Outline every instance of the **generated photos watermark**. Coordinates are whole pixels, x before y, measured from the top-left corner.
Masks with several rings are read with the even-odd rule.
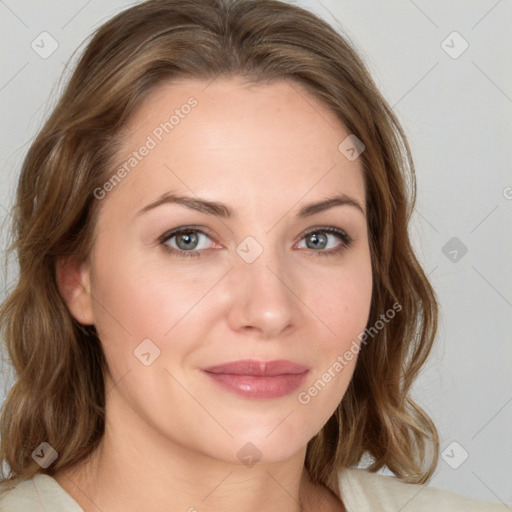
[[[152,130],[151,134],[147,136],[145,142],[136,150],[132,152],[131,156],[121,163],[116,172],[100,187],[94,189],[93,194],[96,199],[101,200],[105,198],[107,193],[111,191],[161,142],[164,140],[165,136],[171,133],[180,123],[198,104],[197,98],[191,97],[186,102],[176,109],[169,119],[162,122]]]
[[[402,305],[396,302],[386,312],[380,315],[379,319],[372,326],[365,328],[365,330],[358,334],[357,338],[352,341],[351,346],[342,355],[338,355],[336,361],[326,369],[324,373],[306,390],[301,391],[297,396],[298,401],[303,405],[309,404],[312,398],[318,395],[327,385],[331,381],[357,356],[362,346],[367,343],[369,337],[373,339],[385,326],[388,323],[395,317],[396,313],[402,311]]]

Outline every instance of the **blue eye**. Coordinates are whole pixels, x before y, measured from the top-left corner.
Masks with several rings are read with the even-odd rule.
[[[203,256],[206,250],[211,248],[214,243],[211,237],[201,229],[191,226],[183,226],[163,234],[158,240],[160,244],[166,252],[173,256],[180,257],[196,257]],[[320,256],[336,255],[347,249],[353,241],[346,232],[340,229],[332,227],[315,227],[307,232],[302,238],[299,244],[299,249],[306,249],[312,254]]]
[[[182,227],[165,234],[159,239],[160,243],[166,251],[173,255],[180,256],[201,256],[200,251],[210,248],[212,243],[210,237],[205,233],[197,228],[187,227]]]
[[[337,228],[329,227],[322,227],[311,230],[302,238],[301,242],[302,246],[299,248],[305,248],[310,249],[317,255],[325,256],[333,254],[337,254],[346,249],[350,246],[353,240],[349,237],[347,233]]]

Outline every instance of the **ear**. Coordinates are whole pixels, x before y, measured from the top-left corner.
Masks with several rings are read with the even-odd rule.
[[[90,268],[88,263],[78,263],[72,256],[59,256],[56,262],[56,278],[58,288],[71,313],[76,320],[82,324],[87,325],[94,325],[94,318],[92,306],[92,298],[90,294],[91,287]]]

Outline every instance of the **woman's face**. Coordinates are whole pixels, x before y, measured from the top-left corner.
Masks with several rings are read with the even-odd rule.
[[[211,83],[185,79],[158,87],[146,100],[129,122],[129,134],[119,155],[119,164],[112,168],[112,180],[94,192],[100,203],[95,246],[81,274],[91,301],[77,316],[96,325],[111,373],[106,413],[130,427],[216,459],[234,462],[282,460],[303,449],[333,413],[345,393],[356,362],[358,335],[366,327],[371,299],[372,279],[365,209],[365,189],[359,159],[349,158],[338,147],[349,135],[332,112],[298,85],[284,81],[247,86],[239,79],[219,79]],[[355,355],[352,359],[343,356],[348,351]]]

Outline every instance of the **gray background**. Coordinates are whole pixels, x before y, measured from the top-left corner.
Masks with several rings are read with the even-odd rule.
[[[438,294],[442,313],[437,347],[414,389],[414,396],[431,415],[440,430],[442,456],[431,485],[479,499],[512,503],[512,384],[509,371],[512,361],[511,325],[512,301],[512,244],[510,235],[512,222],[512,70],[511,1],[456,1],[396,0],[384,2],[365,0],[298,1],[347,34],[364,59],[379,87],[396,112],[407,133],[415,159],[419,194],[411,231],[419,256]],[[129,3],[118,0],[27,1],[0,0],[0,102],[2,118],[0,145],[0,214],[3,221],[9,214],[20,164],[32,139],[55,102],[59,79],[72,53],[89,33]],[[31,46],[33,41],[48,50],[51,44],[46,30],[59,46],[48,58],[42,58]],[[3,386],[6,390],[12,378],[9,367],[2,364]],[[6,280],[11,284],[15,276],[11,273]]]

